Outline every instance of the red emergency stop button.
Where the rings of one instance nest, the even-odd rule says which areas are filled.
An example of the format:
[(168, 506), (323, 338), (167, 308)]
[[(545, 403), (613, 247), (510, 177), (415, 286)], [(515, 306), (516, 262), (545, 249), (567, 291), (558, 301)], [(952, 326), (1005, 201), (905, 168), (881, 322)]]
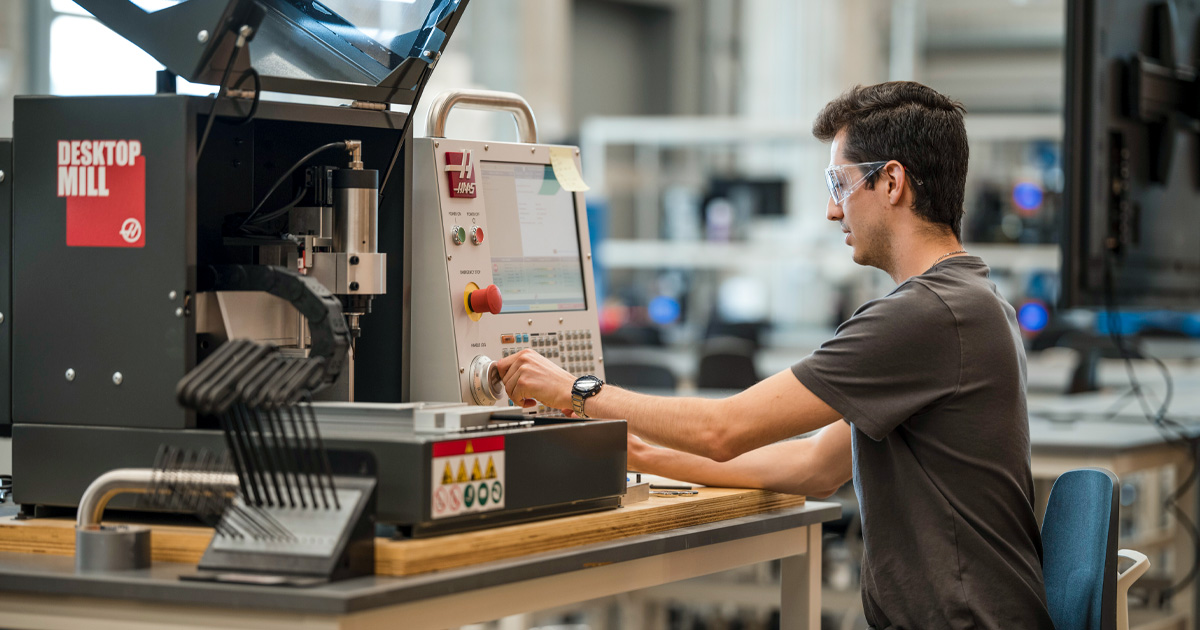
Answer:
[(481, 226), (474, 226), (471, 230), (471, 237), (473, 245), (479, 245), (483, 243), (484, 239), (484, 232)]
[(483, 313), (500, 314), (502, 307), (502, 297), (499, 288), (494, 284), (484, 288), (471, 291), (469, 295), (468, 302), (470, 311), (481, 314)]

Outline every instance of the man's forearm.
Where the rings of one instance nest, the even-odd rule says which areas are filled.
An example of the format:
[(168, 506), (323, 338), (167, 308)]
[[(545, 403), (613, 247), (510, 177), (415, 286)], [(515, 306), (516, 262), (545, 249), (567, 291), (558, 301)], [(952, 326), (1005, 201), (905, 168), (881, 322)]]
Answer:
[(641, 394), (606, 384), (600, 393), (586, 401), (584, 409), (589, 417), (623, 419), (627, 420), (630, 432), (655, 443), (674, 449), (707, 457), (713, 457), (716, 438), (710, 437), (714, 425), (720, 424), (725, 405), (723, 400), (685, 397), (664, 397)]
[(823, 498), (830, 495), (852, 477), (849, 428), (844, 422), (838, 422), (812, 437), (776, 443), (746, 453), (726, 462), (717, 462), (703, 457), (666, 448), (656, 448), (631, 439), (630, 447), (631, 468), (638, 471), (710, 486), (756, 488)]
[(730, 398), (720, 399), (684, 398), (648, 396), (609, 386), (585, 402), (585, 412), (591, 417), (625, 419), (629, 422), (630, 432), (658, 444), (718, 461), (726, 461), (751, 450), (824, 427), (839, 419), (840, 415), (801, 385), (790, 372), (781, 372)]

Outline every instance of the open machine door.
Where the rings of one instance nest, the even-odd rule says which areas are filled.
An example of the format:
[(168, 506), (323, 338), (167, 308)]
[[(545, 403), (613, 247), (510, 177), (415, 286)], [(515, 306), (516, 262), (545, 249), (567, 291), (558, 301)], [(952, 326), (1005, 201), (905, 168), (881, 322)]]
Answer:
[[(439, 58), (467, 4), (467, 0), (413, 0), (406, 2), (382, 2), (353, 0), (77, 0), (80, 5), (109, 27), (161, 62), (168, 70), (194, 83), (219, 84), (231, 64), (230, 76), (238, 77), (252, 68), (258, 73), (262, 89), (267, 91), (410, 105), (416, 87), (429, 75), (425, 71)], [(355, 23), (384, 25), (378, 28), (359, 27)]]

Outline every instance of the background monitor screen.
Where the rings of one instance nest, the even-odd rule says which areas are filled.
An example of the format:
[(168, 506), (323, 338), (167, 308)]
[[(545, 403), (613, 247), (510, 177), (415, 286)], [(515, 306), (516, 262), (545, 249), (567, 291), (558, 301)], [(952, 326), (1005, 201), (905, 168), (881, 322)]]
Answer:
[(484, 162), (481, 166), (483, 200), (487, 211), (493, 279), (503, 295), (502, 313), (586, 310), (586, 304), (573, 193), (562, 189), (549, 165), (494, 162)]
[(1197, 167), (1200, 150), (1200, 106), (1195, 98), (1194, 53), (1199, 42), (1200, 8), (1194, 3), (1170, 3), (1153, 0), (1096, 0), (1068, 3), (1066, 119), (1064, 157), (1066, 221), (1063, 232), (1062, 306), (1074, 307), (1142, 307), (1194, 309), (1200, 306), (1200, 250), (1195, 243), (1200, 231), (1200, 171)]

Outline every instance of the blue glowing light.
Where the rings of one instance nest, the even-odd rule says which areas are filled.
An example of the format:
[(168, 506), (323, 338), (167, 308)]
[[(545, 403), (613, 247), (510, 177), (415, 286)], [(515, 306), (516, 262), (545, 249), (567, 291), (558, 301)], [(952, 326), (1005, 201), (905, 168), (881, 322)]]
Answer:
[(1042, 205), (1043, 199), (1043, 192), (1040, 186), (1031, 182), (1021, 182), (1014, 185), (1012, 196), (1014, 202), (1019, 209), (1031, 212), (1037, 210)]
[(1047, 308), (1043, 303), (1032, 301), (1022, 305), (1018, 311), (1018, 321), (1023, 330), (1030, 332), (1038, 332), (1044, 329), (1048, 323), (1049, 319), (1049, 313)]
[(657, 296), (650, 301), (647, 307), (647, 311), (648, 315), (652, 321), (660, 325), (673, 323), (679, 319), (681, 312), (681, 307), (678, 301), (668, 296)]

